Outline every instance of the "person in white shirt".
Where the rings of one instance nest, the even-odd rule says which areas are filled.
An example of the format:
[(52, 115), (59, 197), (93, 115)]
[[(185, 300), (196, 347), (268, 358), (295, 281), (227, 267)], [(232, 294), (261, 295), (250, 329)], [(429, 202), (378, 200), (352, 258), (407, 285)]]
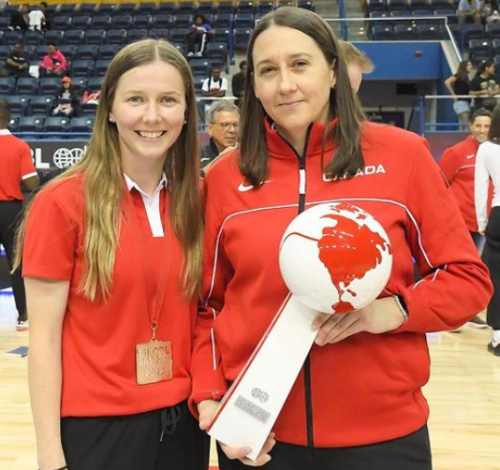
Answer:
[[(500, 356), (500, 105), (497, 105), (494, 109), (487, 141), (481, 144), (476, 155), (475, 182), (475, 202), (478, 225), (478, 231), (486, 236), (486, 242), (482, 256), (483, 260), (489, 269), (494, 288), (494, 293), (487, 310), (487, 323), (493, 330), (492, 340), (488, 345), (488, 350), (496, 356)], [(488, 190), (491, 179), (494, 189), (493, 199), (491, 205), (491, 211), (488, 218)]]
[(226, 92), (228, 88), (228, 83), (227, 79), (221, 76), (221, 71), (220, 67), (213, 67), (211, 76), (204, 81), (202, 85), (202, 92), (203, 96), (208, 97), (220, 98), (225, 96)]
[(38, 6), (35, 6), (33, 10), (30, 11), (29, 16), (29, 28), (32, 30), (36, 30), (40, 31), (43, 29), (45, 22), (45, 16)]

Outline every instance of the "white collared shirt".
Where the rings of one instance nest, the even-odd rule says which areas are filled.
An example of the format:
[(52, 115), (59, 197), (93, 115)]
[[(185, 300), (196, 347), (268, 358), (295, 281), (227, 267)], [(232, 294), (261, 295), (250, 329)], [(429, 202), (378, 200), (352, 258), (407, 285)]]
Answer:
[(161, 191), (167, 184), (167, 179), (164, 172), (160, 181), (152, 196), (150, 196), (143, 191), (131, 178), (124, 173), (124, 177), (129, 191), (135, 188), (140, 194), (144, 203), (145, 208), (151, 230), (154, 237), (164, 237), (164, 232), (162, 224), (162, 219), (160, 207), (160, 195)]

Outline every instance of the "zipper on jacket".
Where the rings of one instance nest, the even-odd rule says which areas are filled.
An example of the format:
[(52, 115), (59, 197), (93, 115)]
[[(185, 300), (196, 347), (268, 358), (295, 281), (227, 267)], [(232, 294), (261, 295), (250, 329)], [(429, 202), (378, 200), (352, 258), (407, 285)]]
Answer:
[[(304, 364), (304, 382), (306, 417), (307, 445), (309, 447), (314, 447), (313, 422), (312, 396), (311, 385), (311, 375), (310, 354), (309, 352)], [(310, 124), (307, 131), (306, 138), (302, 155), (300, 155), (296, 150), (287, 140), (282, 137), (284, 142), (288, 144), (297, 157), (299, 164), (299, 203), (298, 212), (299, 214), (303, 212), (305, 208), (306, 186), (306, 156), (311, 132), (313, 124)]]

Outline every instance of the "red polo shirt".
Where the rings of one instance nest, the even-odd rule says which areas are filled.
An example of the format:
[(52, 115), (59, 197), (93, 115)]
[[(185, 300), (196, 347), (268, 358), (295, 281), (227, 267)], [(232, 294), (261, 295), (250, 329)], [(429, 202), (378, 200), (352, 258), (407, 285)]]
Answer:
[(14, 136), (6, 129), (0, 129), (0, 201), (22, 201), (23, 197), (20, 182), (37, 175), (35, 167), (33, 163), (30, 147), (22, 140)]
[[(70, 291), (63, 325), (62, 346), (63, 383), (62, 390), (62, 416), (103, 416), (135, 414), (174, 405), (188, 398), (191, 389), (190, 366), (191, 339), (195, 318), (195, 303), (185, 300), (179, 280), (183, 251), (174, 235), (167, 218), (163, 219), (165, 237), (153, 238), (141, 196), (135, 189), (131, 191), (133, 205), (123, 205), (124, 214), (117, 251), (111, 292), (106, 302), (101, 299), (92, 302), (86, 299), (79, 290), (84, 266), (83, 246), (85, 213), (85, 199), (82, 174), (72, 178), (52, 183), (37, 195), (29, 215), (23, 262), (23, 276), (70, 281)], [(172, 341), (173, 378), (169, 381), (139, 386), (136, 381), (135, 344), (150, 341), (151, 333), (147, 304), (156, 290), (160, 269), (165, 262), (168, 266), (168, 274), (157, 334), (158, 340)], [(168, 204), (169, 195), (162, 189), (161, 208)], [(164, 255), (164, 243), (168, 243), (168, 256)]]

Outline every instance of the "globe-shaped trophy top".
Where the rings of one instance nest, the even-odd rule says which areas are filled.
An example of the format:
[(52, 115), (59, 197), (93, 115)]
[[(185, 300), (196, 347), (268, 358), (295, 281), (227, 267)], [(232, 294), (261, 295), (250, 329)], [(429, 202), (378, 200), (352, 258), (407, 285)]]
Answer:
[(388, 236), (381, 224), (365, 211), (353, 205), (338, 202), (317, 205), (299, 214), (289, 225), (281, 241), (279, 260), (282, 276), (288, 288), (302, 303), (319, 312), (344, 314), (365, 307), (377, 298), (388, 282), (392, 267), (392, 252)]

